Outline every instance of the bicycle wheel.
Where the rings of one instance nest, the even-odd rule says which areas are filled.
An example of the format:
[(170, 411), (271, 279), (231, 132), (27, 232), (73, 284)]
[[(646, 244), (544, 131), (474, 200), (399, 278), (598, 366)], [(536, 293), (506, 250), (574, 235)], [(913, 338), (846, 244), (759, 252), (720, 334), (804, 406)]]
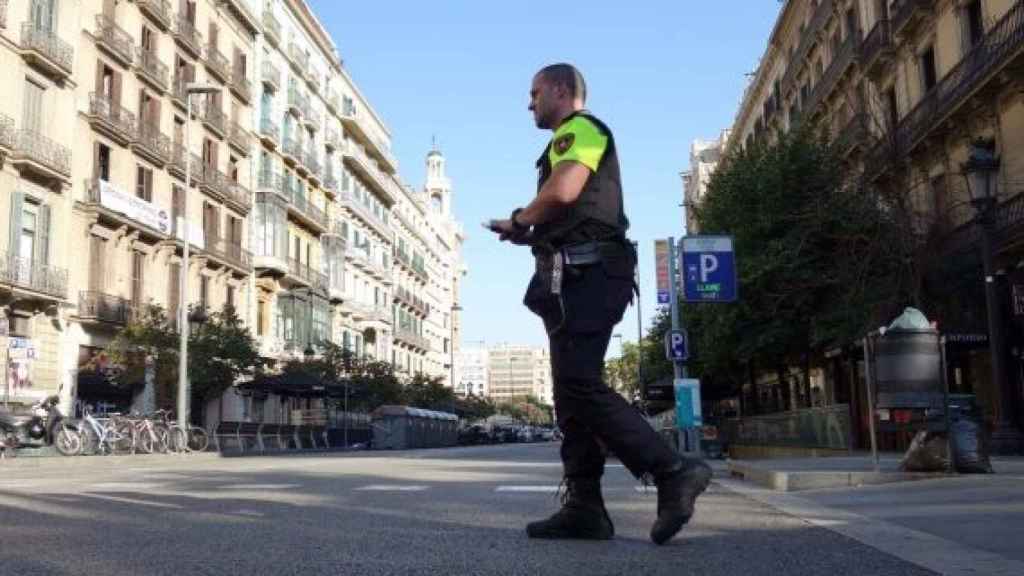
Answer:
[(188, 442), (187, 435), (184, 429), (183, 429), (175, 425), (169, 429), (169, 449), (175, 452), (185, 452), (188, 448)]
[(110, 440), (111, 453), (134, 453), (136, 444), (136, 432), (134, 427), (130, 422), (122, 421), (115, 424)]
[(80, 453), (84, 455), (95, 455), (99, 450), (99, 438), (98, 436), (91, 426), (86, 425), (80, 434), (81, 444)]
[(147, 454), (152, 454), (154, 451), (156, 442), (155, 435), (151, 430), (144, 429), (139, 432), (136, 445), (138, 450)]
[(155, 439), (154, 448), (156, 452), (163, 453), (168, 453), (170, 444), (168, 428), (162, 427), (154, 427), (153, 432)]
[(189, 450), (196, 452), (201, 452), (206, 451), (209, 445), (209, 438), (208, 434), (204, 428), (199, 426), (191, 426), (189, 430)]
[(82, 439), (78, 432), (68, 428), (61, 428), (54, 441), (55, 446), (59, 453), (65, 456), (74, 456), (79, 454), (82, 450)]

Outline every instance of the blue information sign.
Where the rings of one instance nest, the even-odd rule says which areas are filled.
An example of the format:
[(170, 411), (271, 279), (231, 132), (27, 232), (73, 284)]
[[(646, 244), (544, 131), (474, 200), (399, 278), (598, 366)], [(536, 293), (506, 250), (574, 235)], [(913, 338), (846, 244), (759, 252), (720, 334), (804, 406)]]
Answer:
[(732, 237), (727, 236), (692, 236), (683, 238), (681, 262), (684, 287), (684, 301), (689, 302), (733, 302), (737, 300), (737, 279)]
[(665, 341), (666, 357), (669, 361), (676, 362), (684, 362), (689, 359), (688, 340), (686, 330), (669, 330), (665, 335)]
[(676, 411), (677, 427), (681, 429), (703, 426), (699, 379), (675, 379), (674, 386), (676, 405)]

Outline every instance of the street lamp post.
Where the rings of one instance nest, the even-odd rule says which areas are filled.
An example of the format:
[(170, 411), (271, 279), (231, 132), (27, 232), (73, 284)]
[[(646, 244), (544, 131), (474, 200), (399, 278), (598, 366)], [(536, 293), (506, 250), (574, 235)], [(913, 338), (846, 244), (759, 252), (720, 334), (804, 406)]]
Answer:
[(215, 86), (190, 83), (185, 86), (186, 111), (184, 156), (185, 154), (185, 190), (182, 196), (182, 209), (183, 255), (179, 273), (179, 286), (180, 300), (178, 313), (180, 341), (179, 346), (179, 376), (177, 400), (178, 412), (178, 424), (184, 430), (188, 430), (188, 420), (190, 385), (187, 370), (189, 323), (187, 315), (188, 303), (188, 291), (187, 280), (189, 261), (189, 249), (190, 243), (189, 220), (187, 211), (188, 201), (188, 192), (191, 185), (191, 155), (190, 151), (192, 107), (191, 97), (196, 94), (205, 94), (220, 93), (221, 89)]
[(1021, 446), (1021, 434), (1013, 423), (1011, 416), (1013, 393), (1007, 376), (1004, 351), (1004, 329), (995, 280), (996, 271), (994, 261), (995, 208), (998, 202), (998, 174), (1001, 160), (996, 156), (994, 141), (978, 140), (971, 145), (968, 161), (962, 166), (972, 204), (978, 213), (981, 225), (983, 269), (985, 281), (985, 292), (988, 324), (992, 382), (999, 400), (997, 421), (992, 434), (992, 448), (997, 453), (1017, 453)]

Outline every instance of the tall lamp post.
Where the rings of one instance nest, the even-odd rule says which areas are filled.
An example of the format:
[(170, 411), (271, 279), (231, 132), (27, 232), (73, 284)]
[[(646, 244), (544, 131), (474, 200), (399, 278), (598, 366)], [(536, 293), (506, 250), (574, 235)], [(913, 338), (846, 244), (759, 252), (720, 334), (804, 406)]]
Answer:
[(220, 93), (221, 89), (215, 86), (192, 83), (188, 83), (185, 87), (186, 112), (184, 156), (185, 154), (185, 190), (182, 196), (183, 253), (182, 264), (179, 270), (179, 292), (181, 296), (178, 313), (180, 342), (179, 343), (179, 376), (177, 400), (178, 424), (184, 430), (188, 430), (188, 419), (190, 391), (190, 385), (187, 370), (187, 360), (189, 332), (187, 279), (189, 263), (190, 232), (187, 208), (188, 204), (188, 192), (191, 185), (191, 138), (192, 96), (198, 94), (207, 94)]
[(998, 416), (992, 435), (992, 448), (997, 453), (1017, 453), (1021, 447), (1021, 434), (1014, 424), (1011, 416), (1013, 393), (1006, 373), (1004, 328), (995, 278), (996, 271), (994, 261), (995, 209), (998, 202), (998, 176), (1001, 160), (995, 155), (995, 145), (993, 141), (980, 139), (971, 144), (968, 161), (962, 166), (972, 204), (976, 210), (981, 224), (983, 272), (984, 272), (992, 382), (999, 399)]

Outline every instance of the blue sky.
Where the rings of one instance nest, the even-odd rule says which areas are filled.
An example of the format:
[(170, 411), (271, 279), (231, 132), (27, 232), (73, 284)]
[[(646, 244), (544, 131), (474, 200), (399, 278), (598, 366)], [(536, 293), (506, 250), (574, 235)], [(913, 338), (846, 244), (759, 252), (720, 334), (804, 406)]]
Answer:
[[(506, 215), (536, 194), (534, 163), (551, 134), (536, 129), (527, 110), (529, 84), (534, 72), (544, 65), (565, 60), (581, 68), (591, 92), (587, 107), (609, 124), (615, 135), (623, 174), (627, 213), (632, 222), (631, 237), (639, 241), (644, 328), (655, 312), (653, 240), (682, 233), (682, 186), (679, 172), (687, 168), (689, 145), (694, 138), (712, 138), (731, 125), (748, 73), (755, 70), (781, 4), (772, 0), (682, 0), (568, 3), (531, 1), (340, 2), (336, 0), (309, 0), (336, 43), (349, 72), (391, 131), (403, 179), (419, 188), (424, 180), (424, 159), (436, 134), (454, 185), (454, 210), (470, 234), (463, 253), (470, 271), (463, 284), (464, 342), (544, 344), (547, 340), (538, 320), (519, 304), (533, 265), (527, 250), (498, 243), (479, 222)], [(627, 342), (636, 340), (636, 308), (630, 308), (619, 329)], [(617, 344), (612, 343), (609, 354), (618, 355)]]

